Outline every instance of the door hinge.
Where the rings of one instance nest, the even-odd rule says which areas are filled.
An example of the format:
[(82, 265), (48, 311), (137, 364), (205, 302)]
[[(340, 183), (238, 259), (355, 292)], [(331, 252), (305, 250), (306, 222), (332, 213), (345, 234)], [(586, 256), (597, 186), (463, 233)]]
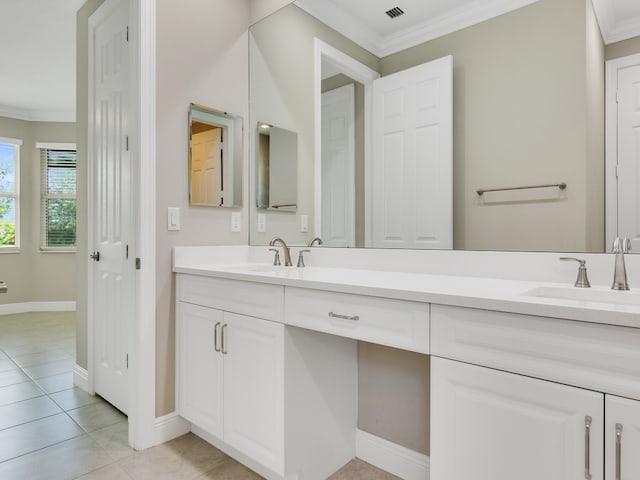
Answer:
[(130, 355), (126, 354), (126, 367), (128, 370), (129, 366), (129, 356)]
[(127, 26), (126, 29), (126, 41), (129, 42), (129, 26)]
[(615, 170), (615, 174), (616, 178), (619, 178), (619, 165), (616, 165)]
[(129, 137), (127, 134), (125, 142), (126, 151), (129, 151)]
[(136, 270), (140, 270), (141, 268), (141, 260), (138, 256), (135, 261), (135, 264)]
[(616, 103), (619, 103), (620, 101), (620, 92), (618, 89), (616, 92)]
[(128, 259), (129, 257), (129, 247), (130, 246), (126, 245), (125, 254), (126, 254), (125, 258)]

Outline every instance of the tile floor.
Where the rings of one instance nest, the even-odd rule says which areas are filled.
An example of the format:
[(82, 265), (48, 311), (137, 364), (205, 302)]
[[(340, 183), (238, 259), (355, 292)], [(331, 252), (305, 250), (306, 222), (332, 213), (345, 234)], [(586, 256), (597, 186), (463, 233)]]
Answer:
[[(127, 446), (127, 417), (97, 396), (92, 396), (73, 386), (72, 370), (75, 363), (75, 314), (71, 312), (47, 312), (0, 316), (0, 480), (206, 480), (252, 480), (260, 477), (193, 434), (189, 434), (142, 452), (135, 452)], [(390, 480), (399, 478), (355, 459), (333, 475), (330, 480)]]

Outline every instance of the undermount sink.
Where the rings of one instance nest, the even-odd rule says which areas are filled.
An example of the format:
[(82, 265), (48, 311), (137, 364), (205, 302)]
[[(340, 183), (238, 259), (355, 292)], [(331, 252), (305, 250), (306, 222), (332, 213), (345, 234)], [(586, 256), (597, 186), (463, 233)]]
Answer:
[(588, 288), (584, 289), (572, 287), (538, 287), (523, 293), (522, 295), (542, 298), (568, 300), (574, 301), (604, 303), (623, 305), (640, 306), (640, 294), (634, 292), (610, 290), (603, 290)]
[(256, 273), (273, 273), (283, 271), (285, 268), (290, 269), (293, 267), (288, 267), (272, 265), (264, 264), (243, 264), (239, 265), (234, 265), (225, 268), (231, 270), (235, 270)]

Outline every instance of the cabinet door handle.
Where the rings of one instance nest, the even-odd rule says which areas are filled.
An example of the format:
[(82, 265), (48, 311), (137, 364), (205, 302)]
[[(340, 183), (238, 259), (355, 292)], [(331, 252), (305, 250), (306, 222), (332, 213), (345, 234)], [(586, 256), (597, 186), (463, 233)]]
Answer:
[(359, 316), (357, 315), (353, 315), (353, 316), (338, 314), (333, 312), (329, 312), (328, 315), (329, 317), (342, 319), (349, 320), (357, 321), (359, 320)]
[(616, 439), (615, 462), (615, 480), (621, 480), (621, 448), (623, 425), (618, 423), (616, 426)]
[(590, 472), (590, 434), (592, 422), (592, 416), (586, 416), (585, 419), (585, 480), (592, 480), (592, 475)]
[(222, 327), (221, 334), (221, 350), (222, 354), (227, 354), (226, 345), (226, 334), (225, 336), (226, 329), (228, 325), (225, 323)]
[(217, 322), (214, 327), (214, 349), (216, 352), (220, 352), (221, 351), (219, 347), (217, 346), (219, 345), (218, 338), (218, 333), (221, 323), (222, 322)]

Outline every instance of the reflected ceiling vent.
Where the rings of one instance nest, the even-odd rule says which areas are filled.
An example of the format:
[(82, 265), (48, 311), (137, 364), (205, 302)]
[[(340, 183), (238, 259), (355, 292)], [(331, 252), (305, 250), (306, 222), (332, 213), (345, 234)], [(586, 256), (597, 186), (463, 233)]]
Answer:
[(391, 19), (396, 18), (404, 14), (404, 11), (399, 7), (395, 7), (385, 12)]

